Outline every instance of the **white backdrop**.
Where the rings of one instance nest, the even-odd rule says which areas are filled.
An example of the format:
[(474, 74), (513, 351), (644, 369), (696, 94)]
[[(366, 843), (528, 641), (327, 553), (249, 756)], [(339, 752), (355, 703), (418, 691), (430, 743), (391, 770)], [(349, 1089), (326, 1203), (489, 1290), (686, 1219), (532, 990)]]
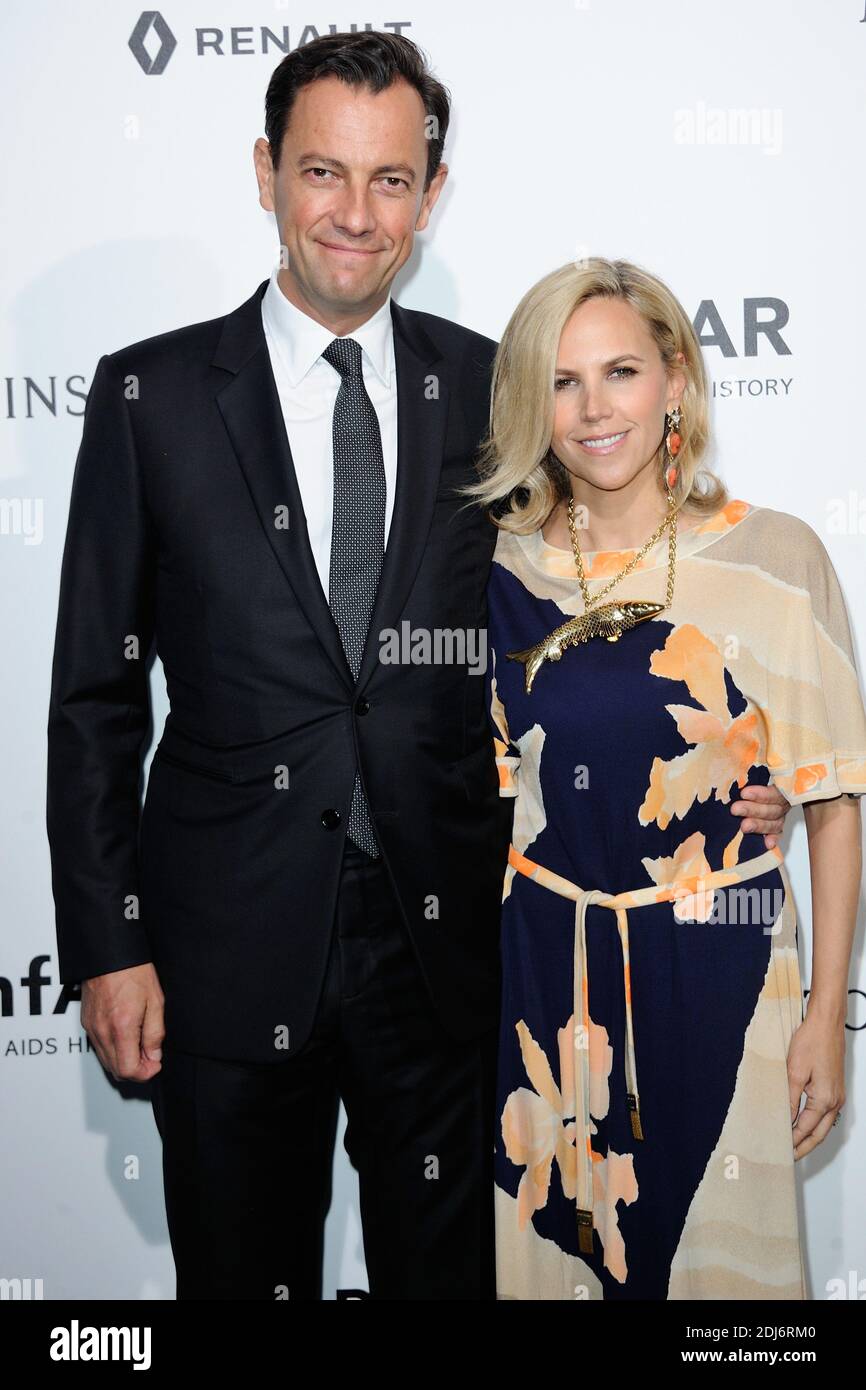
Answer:
[[(43, 1297), (172, 1299), (175, 1286), (162, 1202), (159, 1140), (149, 1103), (137, 1088), (114, 1088), (86, 1044), (76, 1003), (58, 985), (48, 851), (44, 825), (45, 735), (59, 568), (84, 398), (100, 355), (146, 336), (232, 310), (268, 275), (277, 253), (276, 224), (258, 205), (251, 150), (263, 127), (264, 88), (282, 54), (263, 29), (295, 45), (331, 28), (385, 27), (392, 11), (300, 0), (164, 0), (163, 19), (177, 44), (166, 62), (146, 73), (127, 44), (142, 11), (120, 0), (17, 0), (0, 19), (7, 243), (0, 267), (3, 395), (0, 524), (2, 687), (0, 1078), (3, 1117), (0, 1279), (41, 1279)], [(736, 496), (797, 514), (822, 535), (846, 592), (861, 663), (866, 647), (866, 481), (860, 412), (864, 399), (863, 151), (866, 146), (866, 27), (862, 0), (725, 0), (535, 0), (410, 0), (400, 29), (423, 47), (454, 101), (446, 188), (394, 292), (403, 305), (439, 313), (497, 338), (523, 290), (552, 268), (586, 252), (632, 258), (669, 282), (701, 332), (713, 385), (717, 467)], [(845, 1116), (823, 1145), (797, 1165), (810, 1297), (866, 1297), (866, 1053), (866, 993), (861, 916), (850, 980)], [(326, 1296), (366, 1286), (353, 1170), (338, 1142), (334, 1200), (327, 1227)], [(799, 911), (804, 984), (810, 980), (809, 870), (803, 816), (794, 810), (784, 843)], [(155, 747), (167, 708), (159, 663), (153, 673)], [(773, 321), (777, 334), (749, 331), (755, 322)], [(160, 45), (152, 29), (145, 45), (153, 59)]]

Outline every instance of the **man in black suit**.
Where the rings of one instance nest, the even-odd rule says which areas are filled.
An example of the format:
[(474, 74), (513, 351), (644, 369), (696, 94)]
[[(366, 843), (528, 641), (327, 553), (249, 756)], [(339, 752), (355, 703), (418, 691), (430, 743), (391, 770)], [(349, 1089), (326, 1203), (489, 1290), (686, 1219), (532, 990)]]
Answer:
[[(275, 212), (286, 263), (232, 314), (149, 339), (100, 358), (88, 400), (64, 553), (49, 719), (48, 823), (62, 980), (83, 983), (82, 1021), (112, 1075), (152, 1083), (179, 1298), (318, 1299), (338, 1097), (347, 1105), (346, 1147), (359, 1172), (365, 1252), (373, 1298), (492, 1298), (492, 1072), (498, 1004), (498, 922), (512, 803), (500, 799), (484, 699), (485, 590), (496, 530), (460, 496), (486, 425), (494, 341), (445, 320), (395, 305), (388, 290), (442, 191), (449, 98), (410, 41), (388, 34), (329, 35), (291, 53), (273, 73), (255, 157), (262, 206)], [(139, 815), (140, 755), (149, 724), (147, 657), (154, 641), (165, 671), (170, 707)]]

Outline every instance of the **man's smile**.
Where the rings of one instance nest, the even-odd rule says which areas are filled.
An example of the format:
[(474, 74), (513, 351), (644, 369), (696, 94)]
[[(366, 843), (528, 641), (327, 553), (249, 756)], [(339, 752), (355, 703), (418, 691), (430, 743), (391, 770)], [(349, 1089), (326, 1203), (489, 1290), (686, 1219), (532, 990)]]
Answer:
[(377, 249), (374, 248), (370, 249), (352, 248), (342, 244), (320, 241), (318, 244), (324, 247), (325, 249), (338, 254), (343, 254), (351, 256), (368, 256), (377, 254)]

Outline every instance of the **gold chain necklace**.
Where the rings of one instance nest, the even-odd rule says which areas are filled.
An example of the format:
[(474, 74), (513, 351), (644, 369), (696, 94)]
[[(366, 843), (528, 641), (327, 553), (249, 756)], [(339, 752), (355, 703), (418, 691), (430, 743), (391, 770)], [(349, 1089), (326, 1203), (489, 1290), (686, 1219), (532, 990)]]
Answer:
[[(545, 661), (559, 661), (567, 649), (598, 637), (614, 644), (628, 630), (655, 617), (672, 604), (676, 559), (677, 529), (677, 506), (668, 487), (669, 512), (661, 525), (621, 571), (594, 598), (589, 595), (575, 526), (573, 496), (568, 502), (568, 519), (576, 567), (585, 606), (584, 613), (568, 620), (539, 642), (523, 650), (506, 653), (507, 657), (523, 664), (525, 669), (525, 691), (530, 694), (537, 675)], [(660, 537), (666, 528), (670, 527), (666, 600), (664, 604), (642, 600), (612, 601), (597, 608), (599, 601), (616, 584), (635, 567), (641, 558)]]
[(670, 608), (673, 595), (676, 560), (677, 530), (676, 518), (678, 509), (672, 495), (668, 491), (669, 505), (668, 513), (662, 523), (620, 572), (594, 596), (590, 596), (583, 567), (582, 555), (576, 533), (574, 496), (569, 497), (568, 508), (568, 523), (572, 547), (586, 612), (615, 586), (618, 582), (634, 569), (644, 554), (658, 541), (665, 529), (669, 527), (669, 545), (667, 586), (665, 608)]

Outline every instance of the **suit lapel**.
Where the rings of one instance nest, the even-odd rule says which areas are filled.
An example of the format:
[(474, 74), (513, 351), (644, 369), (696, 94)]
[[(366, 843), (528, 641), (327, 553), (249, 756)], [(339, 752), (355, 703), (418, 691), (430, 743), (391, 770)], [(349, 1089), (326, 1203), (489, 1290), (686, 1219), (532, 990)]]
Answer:
[[(261, 301), (269, 281), (264, 281), (247, 302), (226, 317), (212, 365), (231, 373), (231, 379), (217, 390), (216, 401), (266, 535), (297, 601), (344, 684), (356, 688), (339, 635), (319, 579), (261, 319)], [(415, 316), (391, 301), (397, 382), (398, 463), (394, 510), (357, 689), (361, 689), (377, 665), (380, 630), (396, 625), (417, 572), (429, 527), (440, 474), (448, 407), (447, 366)]]

